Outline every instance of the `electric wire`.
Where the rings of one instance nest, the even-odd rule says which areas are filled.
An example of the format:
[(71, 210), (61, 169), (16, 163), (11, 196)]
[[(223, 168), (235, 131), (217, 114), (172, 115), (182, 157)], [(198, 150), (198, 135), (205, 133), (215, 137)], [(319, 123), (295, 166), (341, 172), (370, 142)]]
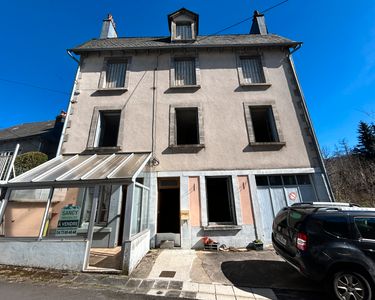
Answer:
[[(237, 26), (243, 23), (248, 21), (254, 17), (252, 16), (250, 17), (248, 17), (243, 20), (236, 23), (225, 28), (214, 33), (203, 37), (204, 38), (198, 39), (199, 42), (204, 40), (212, 36), (218, 35), (219, 34), (227, 30)], [(260, 12), (260, 14), (264, 14), (269, 11), (289, 1), (290, 0), (284, 0)]]
[(56, 93), (67, 95), (69, 95), (69, 93), (61, 91), (39, 86), (23, 82), (12, 80), (7, 79), (3, 78), (0, 78), (0, 81), (2, 81), (15, 84), (26, 86), (38, 89), (45, 90)]

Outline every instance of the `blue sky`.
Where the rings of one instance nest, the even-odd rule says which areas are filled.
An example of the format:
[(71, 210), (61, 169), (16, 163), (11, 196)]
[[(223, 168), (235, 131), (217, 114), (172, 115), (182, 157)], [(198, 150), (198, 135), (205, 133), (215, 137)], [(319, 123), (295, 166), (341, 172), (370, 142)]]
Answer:
[[(168, 34), (167, 20), (166, 15), (182, 7), (195, 11), (200, 15), (200, 34), (211, 34), (251, 16), (254, 9), (263, 10), (279, 2), (267, 0), (246, 1), (242, 0), (139, 0), (135, 1), (85, 0), (43, 1), (16, 0), (1, 2), (0, 21), (2, 40), (0, 50), (1, 57), (0, 80), (1, 99), (0, 118), (0, 129), (21, 123), (53, 119), (62, 109), (66, 109), (77, 65), (66, 53), (66, 49), (98, 36), (100, 32), (102, 20), (109, 11), (114, 16), (120, 36), (159, 36)], [(352, 145), (356, 144), (357, 125), (360, 120), (368, 122), (375, 120), (375, 1), (370, 0), (352, 1), (348, 0), (314, 1), (291, 0), (265, 14), (269, 31), (304, 43), (301, 49), (294, 54), (298, 74), (321, 146), (332, 149), (343, 137)], [(248, 21), (223, 33), (248, 33), (250, 25)], [(16, 81), (47, 89), (41, 89), (13, 83), (8, 81)]]

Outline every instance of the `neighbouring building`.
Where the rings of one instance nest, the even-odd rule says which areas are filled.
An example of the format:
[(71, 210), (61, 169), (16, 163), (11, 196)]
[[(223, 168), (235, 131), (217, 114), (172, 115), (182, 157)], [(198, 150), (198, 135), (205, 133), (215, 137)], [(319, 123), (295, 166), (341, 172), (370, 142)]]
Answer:
[[(33, 265), (63, 268), (87, 269), (90, 265), (89, 258), (90, 249), (122, 247), (122, 267), (128, 274), (151, 247), (157, 247), (165, 241), (172, 241), (176, 247), (188, 249), (203, 248), (203, 236), (228, 246), (245, 247), (257, 238), (269, 244), (273, 218), (280, 208), (298, 202), (333, 201), (319, 148), (298, 81), (291, 56), (302, 44), (268, 32), (264, 16), (255, 11), (249, 34), (199, 36), (199, 18), (197, 14), (183, 8), (167, 16), (170, 36), (158, 37), (117, 38), (117, 29), (111, 16), (104, 20), (100, 38), (91, 40), (69, 50), (80, 57), (78, 69), (57, 158), (8, 182), (9, 191), (2, 209), (4, 242), (0, 241), (0, 251), (28, 251)], [(35, 255), (25, 241), (14, 246), (13, 239), (24, 235), (30, 237)], [(25, 217), (20, 214), (26, 209), (33, 211)], [(28, 194), (19, 188), (29, 188)]]

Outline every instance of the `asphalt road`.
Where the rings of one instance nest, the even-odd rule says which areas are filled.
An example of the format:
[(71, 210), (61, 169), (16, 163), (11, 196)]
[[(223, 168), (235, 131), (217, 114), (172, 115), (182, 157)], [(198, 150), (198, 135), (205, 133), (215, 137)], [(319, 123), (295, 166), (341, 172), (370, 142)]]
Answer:
[(93, 300), (103, 300), (101, 299), (110, 300), (120, 299), (123, 300), (176, 300), (181, 300), (181, 298), (163, 297), (159, 297), (134, 294), (128, 294), (119, 292), (115, 292), (106, 290), (80, 289), (69, 287), (60, 287), (45, 285), (36, 285), (24, 282), (20, 283), (12, 283), (0, 281), (0, 300), (41, 300), (45, 299), (62, 300), (84, 300), (88, 299)]

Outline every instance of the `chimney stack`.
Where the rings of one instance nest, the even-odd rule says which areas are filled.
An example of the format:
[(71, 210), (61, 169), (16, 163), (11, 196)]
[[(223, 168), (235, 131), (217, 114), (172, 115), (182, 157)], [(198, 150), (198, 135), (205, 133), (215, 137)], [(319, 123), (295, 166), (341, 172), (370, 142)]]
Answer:
[(100, 39), (113, 38), (117, 38), (116, 26), (112, 16), (111, 13), (110, 15), (109, 13), (107, 18), (103, 20), (102, 31), (101, 29)]
[(254, 12), (252, 25), (250, 30), (250, 34), (256, 34), (267, 35), (268, 33), (268, 32), (265, 20), (264, 14), (261, 14), (259, 11), (255, 10)]

